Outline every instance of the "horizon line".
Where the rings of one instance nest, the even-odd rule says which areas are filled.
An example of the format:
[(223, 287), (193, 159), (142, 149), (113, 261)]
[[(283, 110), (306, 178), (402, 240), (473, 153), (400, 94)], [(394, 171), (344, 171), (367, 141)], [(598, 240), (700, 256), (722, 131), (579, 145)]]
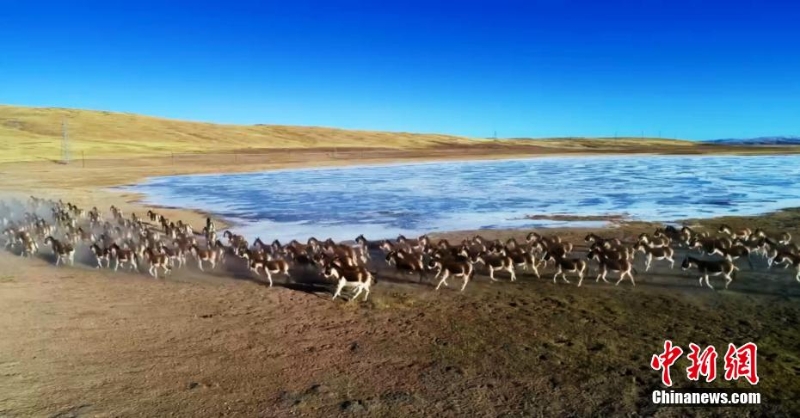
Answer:
[(276, 123), (229, 123), (216, 121), (187, 118), (180, 118), (128, 111), (74, 107), (69, 107), (46, 105), (36, 105), (5, 103), (0, 103), (0, 107), (12, 107), (45, 110), (76, 111), (103, 113), (109, 113), (158, 119), (191, 123), (219, 125), (224, 126), (248, 126), (252, 127), (265, 126), (310, 128), (327, 129), (347, 131), (380, 132), (404, 134), (433, 135), (447, 136), (459, 138), (497, 140), (558, 140), (581, 139), (656, 139), (695, 142), (701, 142), (731, 140), (750, 140), (774, 138), (800, 139), (800, 136), (788, 134), (779, 134), (763, 135), (752, 137), (732, 137), (704, 139), (688, 139), (676, 137), (644, 135), (643, 131), (641, 135), (598, 135), (592, 136), (566, 135), (541, 137), (516, 135), (507, 137), (497, 136), (496, 129), (494, 136), (470, 136), (439, 132), (431, 132), (396, 130), (380, 130), (360, 128), (351, 128), (336, 126), (314, 125), (295, 125)]

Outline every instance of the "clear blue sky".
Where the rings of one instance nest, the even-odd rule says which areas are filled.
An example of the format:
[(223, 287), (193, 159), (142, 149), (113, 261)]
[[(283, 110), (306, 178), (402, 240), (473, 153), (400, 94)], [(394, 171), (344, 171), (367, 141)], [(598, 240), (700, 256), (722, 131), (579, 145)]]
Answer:
[(602, 1), (476, 1), (314, 2), (298, 0), (282, 2), (125, 1), (99, 1), (0, 1), (0, 103), (113, 110), (184, 119), (231, 123), (266, 123), (442, 133), (482, 137), (497, 135), (503, 137), (655, 135), (693, 139), (771, 135), (800, 135), (800, 4), (757, 1), (648, 0), (624, 2)]

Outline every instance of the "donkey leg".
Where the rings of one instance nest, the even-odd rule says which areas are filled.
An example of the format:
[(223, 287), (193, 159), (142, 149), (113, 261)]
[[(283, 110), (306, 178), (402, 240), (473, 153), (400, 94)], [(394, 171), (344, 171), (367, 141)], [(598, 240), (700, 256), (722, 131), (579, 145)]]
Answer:
[(447, 270), (443, 270), (444, 272), (442, 275), (442, 277), (437, 286), (434, 290), (438, 290), (442, 284), (448, 285), (446, 283), (446, 279), (447, 279), (449, 275), (449, 271)]
[[(568, 279), (565, 273), (562, 270), (561, 276), (564, 281), (569, 284), (570, 283), (571, 283)], [(581, 271), (579, 274), (579, 278), (580, 276), (582, 279), (583, 275)]]
[(332, 298), (332, 300), (339, 296), (346, 283), (345, 279), (344, 278), (340, 279), (340, 280), (336, 290)]
[(358, 285), (357, 288), (357, 290), (354, 295), (350, 301), (355, 301), (362, 292), (363, 288), (363, 285)]
[(621, 273), (619, 278), (617, 282), (616, 281), (615, 285), (619, 285), (622, 280), (624, 279), (625, 275), (624, 273)]
[(462, 287), (460, 291), (463, 292), (465, 289), (468, 283), (470, 278), (469, 275), (465, 274), (461, 276), (463, 276), (463, 283)]
[(715, 289), (711, 285), (709, 281), (709, 275), (706, 275), (705, 277), (705, 281), (708, 287), (712, 289)]

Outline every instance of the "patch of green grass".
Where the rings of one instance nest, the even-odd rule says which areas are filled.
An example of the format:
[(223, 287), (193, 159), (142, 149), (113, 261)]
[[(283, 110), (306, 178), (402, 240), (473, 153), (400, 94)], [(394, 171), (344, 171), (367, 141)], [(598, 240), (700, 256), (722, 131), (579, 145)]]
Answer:
[(5, 276), (0, 276), (0, 283), (11, 283), (16, 281), (14, 277), (9, 275), (3, 275)]

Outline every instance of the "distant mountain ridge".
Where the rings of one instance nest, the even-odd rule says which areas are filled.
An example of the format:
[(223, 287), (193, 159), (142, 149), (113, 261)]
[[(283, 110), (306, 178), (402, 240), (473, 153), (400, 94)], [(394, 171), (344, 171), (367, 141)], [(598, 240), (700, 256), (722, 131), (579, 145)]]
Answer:
[(732, 138), (720, 139), (704, 141), (704, 142), (714, 144), (745, 145), (800, 145), (800, 136), (764, 136), (766, 137), (746, 138)]

